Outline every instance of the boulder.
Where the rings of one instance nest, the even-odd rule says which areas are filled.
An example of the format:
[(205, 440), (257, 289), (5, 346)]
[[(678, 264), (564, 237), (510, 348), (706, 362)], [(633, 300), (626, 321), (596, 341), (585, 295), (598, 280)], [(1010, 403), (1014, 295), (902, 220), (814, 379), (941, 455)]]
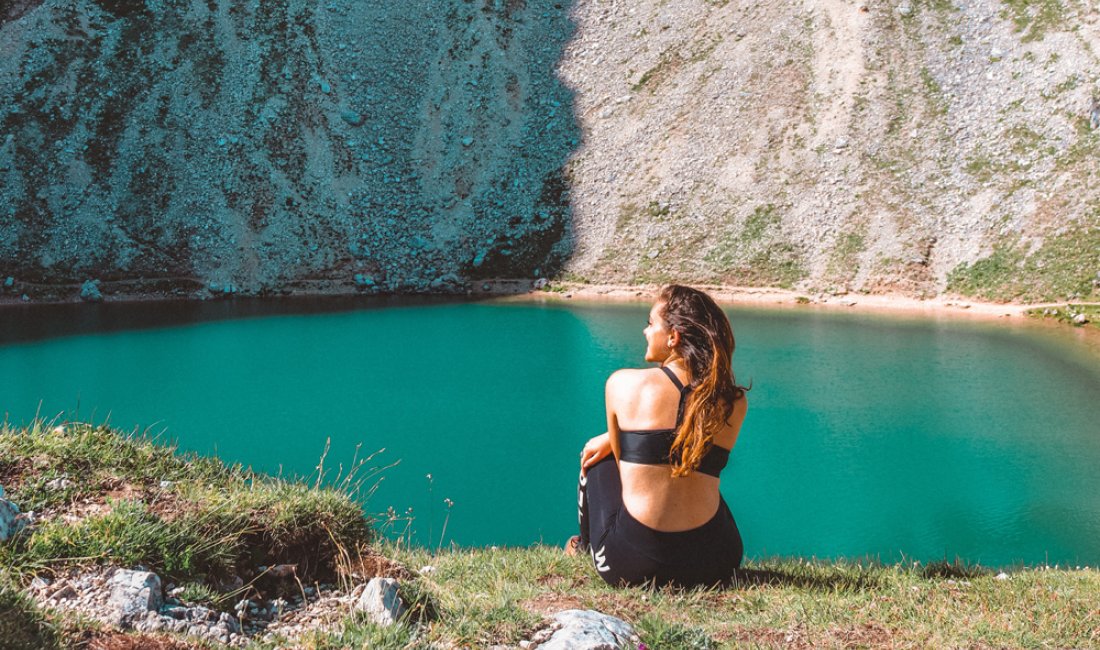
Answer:
[(0, 489), (0, 541), (6, 540), (12, 537), (23, 529), (27, 523), (25, 518), (21, 515), (18, 506), (4, 498)]
[(395, 579), (377, 577), (370, 580), (365, 589), (356, 603), (355, 609), (366, 613), (374, 623), (384, 626), (392, 625), (398, 621), (405, 610), (405, 606), (399, 595), (398, 583)]
[(81, 299), (88, 302), (99, 302), (103, 300), (103, 297), (99, 288), (100, 281), (89, 279), (82, 284), (80, 294)]
[(552, 625), (541, 633), (551, 632), (549, 637), (542, 641), (537, 634), (537, 644), (532, 646), (541, 650), (634, 650), (639, 647), (639, 638), (632, 626), (621, 619), (592, 610), (565, 610), (554, 615)]
[(144, 620), (148, 612), (159, 610), (163, 603), (161, 579), (155, 574), (150, 572), (119, 569), (111, 577), (108, 584), (111, 590), (109, 603), (117, 615), (117, 624), (121, 626), (132, 625), (135, 621)]

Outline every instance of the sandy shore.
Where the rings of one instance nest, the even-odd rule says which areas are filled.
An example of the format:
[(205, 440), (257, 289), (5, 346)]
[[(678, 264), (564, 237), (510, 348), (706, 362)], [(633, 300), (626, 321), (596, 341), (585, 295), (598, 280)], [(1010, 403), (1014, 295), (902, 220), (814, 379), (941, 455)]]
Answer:
[[(1064, 306), (1066, 302), (1030, 304), (989, 302), (954, 296), (941, 296), (924, 299), (898, 294), (871, 294), (813, 295), (775, 288), (694, 285), (710, 293), (721, 304), (738, 305), (789, 307), (817, 307), (850, 311), (911, 313), (917, 315), (951, 315), (963, 317), (993, 319), (1025, 317), (1027, 309)], [(653, 300), (659, 288), (655, 285), (596, 285), (565, 283), (552, 283), (553, 291), (509, 289), (508, 284), (530, 284), (523, 281), (498, 281), (497, 293), (507, 296), (512, 300), (570, 300), (624, 302), (647, 302)]]

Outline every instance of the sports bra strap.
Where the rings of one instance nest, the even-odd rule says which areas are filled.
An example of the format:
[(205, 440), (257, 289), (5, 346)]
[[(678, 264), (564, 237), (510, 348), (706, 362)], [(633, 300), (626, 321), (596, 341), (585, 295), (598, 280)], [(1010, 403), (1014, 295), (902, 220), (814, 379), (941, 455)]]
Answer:
[(669, 367), (665, 366), (661, 366), (660, 368), (669, 378), (674, 384), (678, 390), (682, 393), (685, 388), (683, 384)]

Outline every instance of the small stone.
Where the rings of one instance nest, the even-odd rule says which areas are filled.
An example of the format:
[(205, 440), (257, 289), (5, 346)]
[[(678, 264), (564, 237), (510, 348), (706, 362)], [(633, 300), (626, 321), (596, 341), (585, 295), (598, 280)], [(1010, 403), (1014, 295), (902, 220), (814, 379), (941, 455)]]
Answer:
[(654, 259), (658, 257), (660, 252), (656, 249), (652, 249), (647, 253), (647, 257), (650, 259)]
[(1089, 323), (1088, 317), (1083, 313), (1077, 313), (1073, 318), (1072, 322), (1076, 325), (1080, 326)]
[(912, 9), (911, 5), (907, 4), (903, 4), (897, 7), (897, 13), (903, 17), (909, 17), (912, 13)]
[(368, 583), (366, 588), (356, 603), (355, 609), (366, 613), (371, 620), (379, 625), (388, 626), (397, 622), (405, 610), (405, 606), (399, 595), (397, 581), (390, 578), (373, 578)]
[(472, 136), (467, 136), (463, 138), (461, 142), (464, 147), (469, 147), (473, 144), (474, 140)]
[(999, 572), (995, 577), (995, 579), (1000, 580), (1006, 580), (1010, 577), (1004, 572)]
[(14, 278), (10, 276), (5, 279), (4, 283), (4, 287), (7, 288), (11, 288), (14, 284)]
[(352, 126), (358, 126), (362, 124), (363, 120), (362, 116), (358, 113), (349, 109), (341, 112), (341, 118), (347, 123)]
[(48, 481), (45, 485), (46, 488), (52, 490), (61, 490), (66, 489), (72, 486), (73, 482), (66, 477), (60, 477)]
[(834, 145), (834, 149), (839, 150), (846, 149), (849, 144), (847, 139), (843, 137), (839, 137), (836, 141)]
[(429, 575), (435, 572), (436, 568), (431, 565), (426, 565), (422, 567), (417, 571), (422, 575)]
[(175, 484), (171, 481), (167, 480), (161, 480), (159, 483), (159, 487), (162, 489), (170, 489)]
[(271, 576), (278, 577), (288, 577), (296, 575), (297, 565), (293, 564), (280, 564), (278, 565), (272, 566), (268, 572)]
[(554, 623), (558, 628), (547, 641), (538, 645), (539, 650), (609, 650), (628, 649), (633, 650), (639, 647), (639, 637), (631, 625), (620, 619), (591, 610), (566, 610), (553, 615)]

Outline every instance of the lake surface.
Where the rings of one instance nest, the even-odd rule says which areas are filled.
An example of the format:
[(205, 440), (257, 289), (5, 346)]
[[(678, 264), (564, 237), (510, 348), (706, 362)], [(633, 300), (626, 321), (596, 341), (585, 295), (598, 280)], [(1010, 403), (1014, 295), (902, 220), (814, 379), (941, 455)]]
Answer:
[[(275, 473), (310, 475), (330, 440), (326, 469), (384, 448), (370, 464), (387, 468), (366, 509), (412, 514), (411, 522), (394, 521), (391, 531), (409, 530), (421, 544), (502, 545), (563, 542), (575, 529), (575, 482), (579, 449), (587, 438), (604, 431), (603, 381), (616, 368), (642, 365), (647, 305), (327, 301), (307, 301), (20, 307), (0, 309), (0, 411), (13, 423), (54, 416), (105, 421), (123, 429), (148, 428), (188, 449)], [(729, 308), (738, 344), (733, 366), (740, 383), (753, 383), (748, 416), (721, 485), (743, 533), (747, 554), (969, 561), (992, 565), (1022, 563), (1100, 564), (1100, 364), (1096, 355), (1064, 332), (1029, 324), (920, 320), (787, 309), (778, 311)]]

